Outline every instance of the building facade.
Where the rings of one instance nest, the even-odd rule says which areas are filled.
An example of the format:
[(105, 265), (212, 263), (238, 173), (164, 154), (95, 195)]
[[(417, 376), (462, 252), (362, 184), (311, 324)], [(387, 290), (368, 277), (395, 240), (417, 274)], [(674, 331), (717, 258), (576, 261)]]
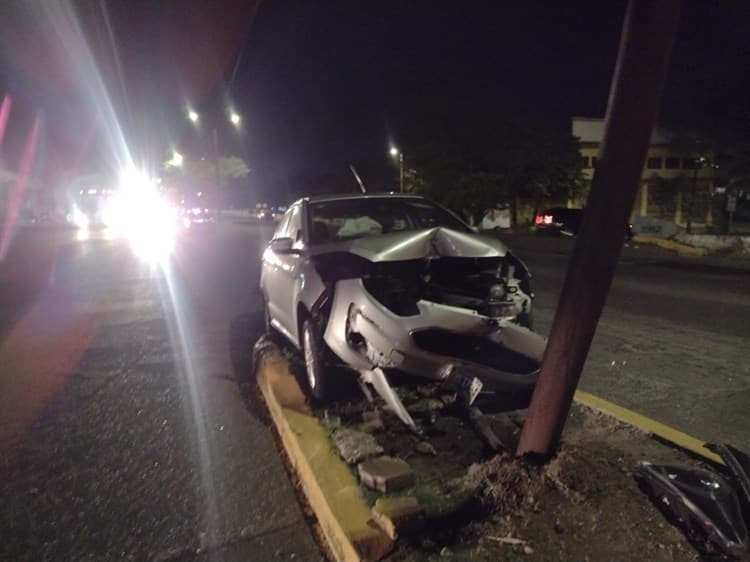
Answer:
[[(638, 195), (631, 216), (634, 221), (638, 217), (650, 217), (671, 220), (682, 227), (686, 225), (689, 211), (693, 226), (711, 227), (713, 220), (712, 196), (715, 185), (715, 171), (712, 154), (696, 144), (694, 139), (687, 141), (658, 126), (652, 132), (647, 155), (642, 172)], [(596, 167), (604, 131), (604, 120), (598, 118), (572, 117), (572, 134), (579, 139), (583, 175), (590, 185)]]

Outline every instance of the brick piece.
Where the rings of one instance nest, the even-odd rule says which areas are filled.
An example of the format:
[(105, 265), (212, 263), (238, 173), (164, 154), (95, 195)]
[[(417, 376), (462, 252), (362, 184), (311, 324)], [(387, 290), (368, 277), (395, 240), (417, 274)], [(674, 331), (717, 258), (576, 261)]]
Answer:
[(364, 485), (382, 492), (390, 492), (412, 486), (414, 483), (414, 476), (411, 468), (408, 463), (400, 459), (386, 456), (380, 457), (368, 460), (359, 464), (358, 469), (360, 479)]
[(418, 528), (423, 521), (423, 516), (424, 510), (415, 497), (406, 497), (378, 498), (372, 509), (372, 521), (378, 525), (392, 540), (396, 540), (400, 534), (404, 534), (412, 532)]
[(360, 461), (369, 457), (382, 454), (384, 451), (373, 436), (367, 433), (344, 427), (340, 427), (333, 432), (332, 439), (342, 458), (349, 464), (355, 464)]

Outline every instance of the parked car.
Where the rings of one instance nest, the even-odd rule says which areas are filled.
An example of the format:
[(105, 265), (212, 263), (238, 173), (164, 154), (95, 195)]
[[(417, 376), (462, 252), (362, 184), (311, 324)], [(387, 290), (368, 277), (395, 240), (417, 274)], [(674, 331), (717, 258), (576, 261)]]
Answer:
[[(537, 232), (557, 234), (567, 236), (577, 236), (582, 221), (584, 209), (556, 207), (542, 211), (535, 216), (534, 223)], [(633, 224), (626, 224), (626, 239), (629, 240), (633, 238)]]
[(394, 194), (368, 195), (305, 198), (294, 203), (283, 216), (263, 256), (260, 286), (266, 306), (266, 326), (279, 332), (303, 353), (310, 394), (319, 401), (325, 398), (333, 382), (323, 366), (327, 355), (360, 373), (362, 382), (371, 384), (408, 426), (415, 424), (388, 383), (386, 371), (396, 370), (442, 383), (471, 386), (473, 396), (482, 387), (509, 391), (534, 387), (546, 340), (530, 329), (533, 296), (528, 269), (498, 238), (477, 234), (453, 213), (421, 197)]

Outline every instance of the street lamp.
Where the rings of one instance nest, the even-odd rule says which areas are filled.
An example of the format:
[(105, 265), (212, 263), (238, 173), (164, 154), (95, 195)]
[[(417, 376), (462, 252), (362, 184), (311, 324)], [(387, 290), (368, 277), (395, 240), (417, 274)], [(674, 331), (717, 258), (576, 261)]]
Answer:
[(230, 116), (230, 120), (233, 125), (237, 126), (240, 124), (241, 120), (241, 116), (235, 112), (231, 112)]
[(403, 153), (399, 149), (394, 146), (390, 147), (390, 154), (393, 158), (398, 157), (399, 163), (400, 192), (403, 193), (404, 189), (404, 178), (403, 157)]
[(176, 151), (173, 151), (172, 158), (166, 163), (169, 165), (175, 167), (182, 167), (184, 160), (184, 158), (182, 154)]
[(199, 114), (196, 112), (192, 110), (191, 109), (188, 113), (188, 117), (191, 122), (196, 123), (198, 122), (199, 118)]

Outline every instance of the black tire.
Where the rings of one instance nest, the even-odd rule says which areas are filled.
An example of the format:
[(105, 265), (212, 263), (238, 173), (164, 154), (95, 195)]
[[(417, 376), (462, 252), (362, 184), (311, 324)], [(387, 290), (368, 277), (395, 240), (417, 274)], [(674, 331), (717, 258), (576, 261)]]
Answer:
[(326, 377), (324, 360), (325, 346), (317, 324), (312, 319), (308, 319), (303, 322), (301, 340), (303, 356), (305, 368), (307, 387), (311, 397), (318, 401), (324, 401), (328, 395), (328, 381)]

